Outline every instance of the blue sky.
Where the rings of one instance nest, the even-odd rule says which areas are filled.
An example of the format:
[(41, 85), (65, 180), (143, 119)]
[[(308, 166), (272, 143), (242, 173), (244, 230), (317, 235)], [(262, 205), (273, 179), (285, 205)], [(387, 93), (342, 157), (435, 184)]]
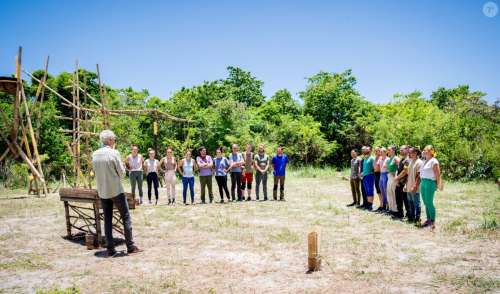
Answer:
[(83, 67), (94, 70), (96, 62), (100, 64), (104, 81), (114, 87), (131, 86), (136, 89), (148, 88), (152, 95), (167, 98), (183, 86), (187, 87), (227, 76), (226, 67), (230, 65), (238, 66), (250, 71), (264, 82), (264, 95), (271, 96), (277, 89), (288, 88), (295, 96), (307, 86), (305, 78), (322, 70), (336, 72), (351, 68), (358, 81), (357, 87), (363, 96), (374, 102), (388, 102), (394, 93), (421, 90), (426, 96), (439, 86), (452, 87), (461, 84), (469, 84), (473, 90), (480, 90), (487, 93), (487, 100), (492, 102), (500, 98), (500, 14), (490, 18), (483, 14), (483, 5), (489, 0), (356, 1), (114, 1), (18, 1), (2, 0), (0, 6), (0, 75), (10, 75), (14, 70), (14, 58), (18, 44), (24, 47), (23, 64), (27, 70), (42, 68), (45, 56), (51, 55), (50, 72), (71, 71), (77, 58)]

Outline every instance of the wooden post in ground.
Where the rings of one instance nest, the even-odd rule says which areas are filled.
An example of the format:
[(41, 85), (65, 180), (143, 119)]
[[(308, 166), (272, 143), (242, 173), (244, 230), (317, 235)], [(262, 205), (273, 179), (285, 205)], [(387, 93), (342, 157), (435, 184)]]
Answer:
[(308, 272), (311, 272), (320, 270), (321, 261), (320, 259), (319, 252), (318, 235), (316, 232), (312, 232), (308, 234)]
[[(92, 168), (91, 155), (90, 144), (89, 140), (90, 140), (89, 136), (84, 136), (84, 148), (85, 148), (84, 152), (86, 156), (86, 170), (85, 170), (87, 182), (87, 188), (90, 189), (92, 188), (92, 181), (91, 172)], [(83, 90), (84, 98), (84, 105), (87, 106), (87, 99), (88, 95), (87, 90), (87, 79), (85, 75), (84, 80)], [(84, 128), (88, 128), (88, 111), (83, 111), (83, 116)]]

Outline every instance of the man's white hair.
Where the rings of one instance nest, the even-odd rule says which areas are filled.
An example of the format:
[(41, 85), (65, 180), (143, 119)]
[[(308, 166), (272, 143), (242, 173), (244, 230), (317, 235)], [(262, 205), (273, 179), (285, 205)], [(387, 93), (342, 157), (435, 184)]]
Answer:
[(99, 135), (101, 143), (107, 145), (110, 138), (111, 139), (115, 139), (116, 137), (113, 131), (109, 130), (105, 130), (101, 131), (100, 135)]

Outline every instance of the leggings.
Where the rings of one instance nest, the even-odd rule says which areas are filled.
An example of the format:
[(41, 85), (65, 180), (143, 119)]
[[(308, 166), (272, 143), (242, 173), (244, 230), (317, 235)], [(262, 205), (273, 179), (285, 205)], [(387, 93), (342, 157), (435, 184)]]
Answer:
[(235, 199), (235, 195), (237, 192), (238, 200), (241, 201), (242, 199), (242, 192), (240, 188), (241, 188), (241, 172), (231, 172), (231, 197), (233, 201), (237, 199)]
[(191, 204), (195, 203), (194, 202), (194, 182), (195, 178), (193, 177), (182, 177), (183, 190), (182, 192), (184, 205), (186, 203), (186, 199), (187, 189), (189, 187), (191, 199)]
[(167, 191), (168, 200), (175, 200), (176, 193), (175, 189), (176, 179), (175, 170), (167, 170), (164, 177)]
[(139, 193), (139, 197), (142, 198), (143, 198), (143, 192), (142, 188), (143, 178), (143, 172), (142, 170), (140, 171), (131, 171), (129, 174), (130, 181), (132, 194), (136, 195), (135, 193), (136, 183)]
[(425, 178), (421, 180), (420, 189), (420, 193), (425, 206), (427, 219), (433, 222), (435, 221), (436, 213), (436, 212), (433, 201), (434, 199), (434, 194), (436, 190), (436, 181), (431, 179), (425, 179)]
[(225, 191), (226, 195), (228, 201), (231, 199), (227, 183), (227, 176), (215, 176), (216, 181), (219, 189), (219, 191), (221, 202), (224, 200), (224, 193)]
[(381, 194), (381, 189), (379, 184), (381, 175), (381, 172), (374, 172), (375, 178), (375, 187), (377, 194)]
[(382, 172), (380, 178), (379, 185), (382, 196), (383, 202), (381, 205), (383, 207), (387, 205), (387, 191), (388, 177), (388, 173), (386, 172)]
[(154, 186), (154, 191), (156, 199), (157, 201), (159, 197), (158, 189), (159, 183), (158, 174), (155, 172), (151, 172), (149, 173), (148, 173), (146, 178), (148, 187), (148, 200), (151, 200), (151, 190), (153, 184)]

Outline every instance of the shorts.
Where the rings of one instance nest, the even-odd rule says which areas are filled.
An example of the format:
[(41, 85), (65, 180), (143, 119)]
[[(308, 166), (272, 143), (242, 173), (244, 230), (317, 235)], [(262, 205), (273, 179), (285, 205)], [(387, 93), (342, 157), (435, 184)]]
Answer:
[(242, 190), (244, 190), (246, 185), (246, 189), (252, 189), (253, 175), (253, 173), (251, 172), (246, 172), (242, 173), (242, 187), (241, 185)]
[(363, 186), (365, 190), (367, 198), (368, 197), (370, 197), (374, 196), (374, 174), (371, 174), (363, 176)]

